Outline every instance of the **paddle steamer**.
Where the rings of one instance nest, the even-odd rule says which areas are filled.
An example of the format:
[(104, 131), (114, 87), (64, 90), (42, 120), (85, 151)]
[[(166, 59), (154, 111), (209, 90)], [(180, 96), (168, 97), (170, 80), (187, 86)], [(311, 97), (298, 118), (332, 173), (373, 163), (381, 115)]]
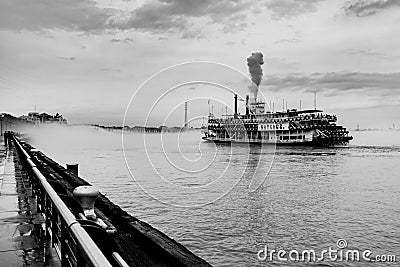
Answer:
[(235, 102), (234, 114), (230, 115), (225, 115), (220, 118), (216, 118), (213, 114), (209, 113), (208, 123), (203, 136), (204, 140), (222, 143), (253, 143), (282, 145), (321, 146), (330, 147), (347, 145), (349, 141), (353, 139), (346, 128), (337, 124), (337, 116), (332, 114), (327, 114), (322, 111), (317, 109), (308, 110), (287, 109), (286, 111), (267, 111), (265, 102), (255, 101), (249, 104), (249, 97), (246, 95), (246, 113), (242, 115), (237, 112), (237, 95), (235, 95)]

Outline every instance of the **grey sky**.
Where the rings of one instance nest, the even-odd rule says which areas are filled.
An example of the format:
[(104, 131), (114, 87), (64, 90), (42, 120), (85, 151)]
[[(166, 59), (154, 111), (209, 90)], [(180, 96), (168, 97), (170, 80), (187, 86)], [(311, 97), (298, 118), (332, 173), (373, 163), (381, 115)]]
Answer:
[[(264, 54), (264, 77), (260, 88), (267, 99), (281, 104), (284, 97), (292, 107), (297, 107), (300, 99), (307, 105), (312, 105), (312, 91), (317, 90), (320, 108), (340, 114), (342, 122), (353, 128), (359, 123), (368, 127), (388, 127), (394, 122), (400, 126), (400, 69), (400, 3), (395, 0), (268, 0), (262, 1), (254, 0), (151, 0), (119, 1), (101, 0), (97, 1), (81, 0), (1, 0), (0, 5), (0, 112), (10, 112), (16, 115), (22, 115), (33, 109), (35, 104), (40, 111), (63, 113), (72, 122), (90, 122), (112, 124), (121, 123), (124, 112), (130, 98), (144, 80), (153, 74), (171, 65), (189, 61), (208, 60), (226, 64), (247, 74), (246, 58), (253, 52), (260, 51)], [(131, 123), (142, 122), (147, 113), (138, 107)], [(207, 114), (207, 107), (201, 109), (202, 103), (191, 106), (192, 114)], [(166, 89), (160, 81), (151, 91), (154, 96), (162, 94)], [(173, 84), (182, 80), (177, 71), (166, 84)], [(242, 86), (245, 95), (247, 86), (244, 78), (235, 85)], [(201, 86), (193, 86), (187, 92), (203, 90)], [(203, 69), (204, 77), (212, 76), (211, 70)], [(170, 124), (179, 124), (181, 119), (178, 115)], [(228, 74), (224, 84), (233, 84)]]

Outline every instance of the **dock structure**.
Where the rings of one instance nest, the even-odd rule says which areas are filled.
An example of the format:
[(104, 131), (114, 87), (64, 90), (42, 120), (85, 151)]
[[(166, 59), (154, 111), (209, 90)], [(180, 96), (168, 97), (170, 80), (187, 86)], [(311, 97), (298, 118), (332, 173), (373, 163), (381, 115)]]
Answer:
[(0, 258), (7, 259), (14, 266), (23, 266), (27, 265), (38, 266), (195, 266), (212, 266), (204, 260), (192, 253), (182, 245), (146, 223), (132, 216), (113, 203), (93, 187), (86, 181), (77, 176), (77, 171), (68, 171), (62, 166), (13, 134), (9, 132), (5, 134), (4, 146), (0, 146), (0, 182), (1, 186), (0, 219), (0, 231), (10, 235), (2, 234), (0, 238), (1, 251)]
[(44, 266), (60, 266), (60, 261), (55, 255), (54, 250), (50, 247), (48, 242), (41, 242), (34, 233), (41, 228), (44, 219), (42, 215), (37, 212), (37, 205), (36, 200), (32, 195), (32, 190), (28, 178), (21, 168), (19, 159), (14, 149), (8, 149), (4, 143), (4, 138), (0, 136), (0, 252), (1, 266), (33, 266), (37, 267)]

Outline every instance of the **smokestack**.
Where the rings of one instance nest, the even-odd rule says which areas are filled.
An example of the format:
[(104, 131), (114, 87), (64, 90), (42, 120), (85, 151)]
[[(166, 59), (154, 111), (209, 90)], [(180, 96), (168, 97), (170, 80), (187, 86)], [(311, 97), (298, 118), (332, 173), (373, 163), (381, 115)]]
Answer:
[(234, 118), (237, 118), (237, 112), (238, 114), (237, 109), (237, 104), (238, 98), (237, 94), (235, 94), (234, 99)]
[(318, 109), (316, 107), (316, 103), (317, 99), (316, 101), (316, 95), (317, 93), (318, 92), (314, 91), (314, 110)]
[(185, 119), (184, 128), (188, 128), (188, 125), (187, 112), (188, 111), (187, 102), (185, 102)]
[(249, 115), (249, 95), (246, 95), (246, 115)]
[(249, 86), (250, 92), (254, 94), (253, 95), (254, 102), (256, 102), (257, 98), (258, 89), (262, 79), (263, 72), (261, 67), (264, 63), (263, 58), (263, 54), (260, 52), (256, 52), (251, 54), (251, 56), (247, 58), (247, 63), (251, 77), (252, 82), (254, 82)]

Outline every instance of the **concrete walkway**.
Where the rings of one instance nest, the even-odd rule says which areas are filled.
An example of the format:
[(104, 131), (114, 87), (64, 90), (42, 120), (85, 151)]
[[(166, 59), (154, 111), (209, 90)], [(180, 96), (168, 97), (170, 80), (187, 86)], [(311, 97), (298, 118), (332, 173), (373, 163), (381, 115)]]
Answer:
[(19, 162), (14, 149), (5, 149), (3, 137), (0, 137), (0, 265), (5, 267), (10, 266), (60, 266), (58, 258), (51, 248), (46, 250), (46, 255), (44, 255), (44, 245), (48, 248), (48, 244), (39, 242), (36, 234), (41, 227), (44, 220), (42, 216), (36, 213), (36, 202), (34, 197), (32, 197), (32, 192), (25, 173), (21, 169)]

